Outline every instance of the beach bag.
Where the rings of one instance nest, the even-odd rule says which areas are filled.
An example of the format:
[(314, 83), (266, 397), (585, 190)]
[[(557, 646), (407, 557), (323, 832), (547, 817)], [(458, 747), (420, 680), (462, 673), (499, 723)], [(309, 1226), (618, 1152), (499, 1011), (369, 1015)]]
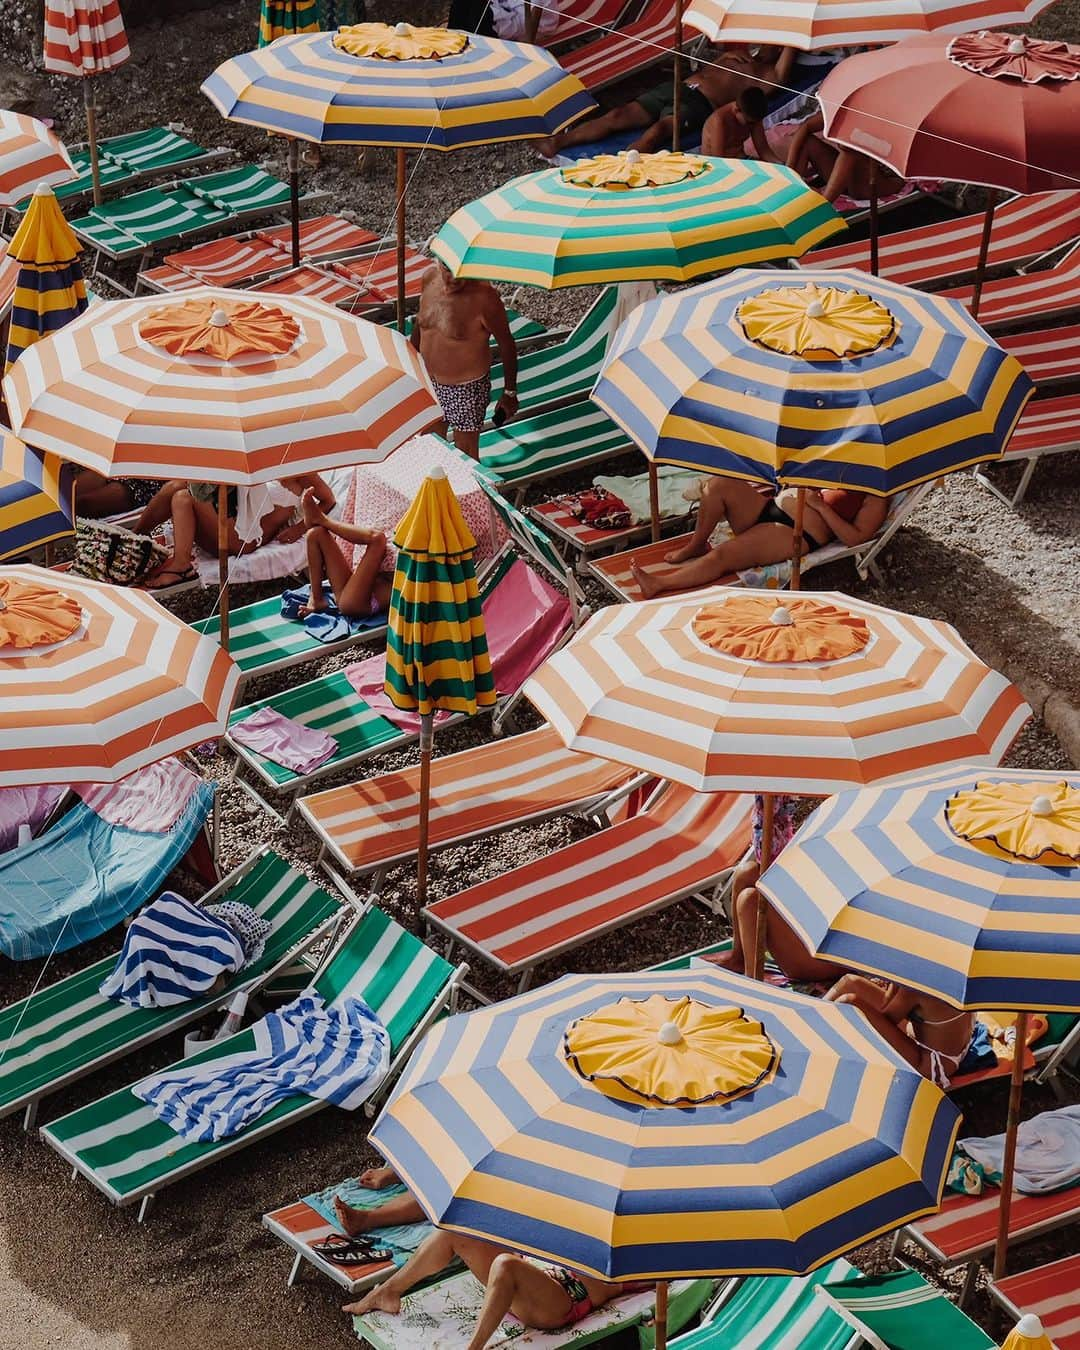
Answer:
[(168, 549), (157, 539), (139, 534), (113, 523), (79, 517), (76, 523), (75, 553), (71, 571), (76, 575), (120, 585), (136, 584), (168, 558)]

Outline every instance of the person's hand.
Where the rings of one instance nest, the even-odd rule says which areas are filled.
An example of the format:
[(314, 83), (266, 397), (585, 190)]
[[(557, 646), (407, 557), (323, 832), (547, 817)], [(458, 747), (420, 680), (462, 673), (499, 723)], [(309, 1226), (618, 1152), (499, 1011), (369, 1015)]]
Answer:
[(508, 394), (504, 392), (500, 397), (497, 403), (496, 408), (502, 410), (506, 419), (513, 417), (518, 410), (519, 402), (516, 394)]
[(287, 526), (280, 531), (276, 537), (277, 541), (284, 544), (289, 544), (297, 541), (306, 533), (306, 527), (305, 523), (301, 521)]
[(807, 505), (820, 512), (824, 509), (828, 509), (827, 505), (824, 501), (821, 491), (814, 489), (806, 489), (804, 500)]

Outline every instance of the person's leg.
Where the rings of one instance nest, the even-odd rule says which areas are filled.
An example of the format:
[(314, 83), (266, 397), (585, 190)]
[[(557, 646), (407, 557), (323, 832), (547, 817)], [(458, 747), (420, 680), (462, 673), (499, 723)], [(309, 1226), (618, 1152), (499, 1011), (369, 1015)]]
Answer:
[[(343, 1312), (359, 1314), (374, 1310), (395, 1314), (399, 1313), (402, 1295), (419, 1282), (444, 1270), (454, 1257), (456, 1235), (444, 1230), (436, 1230), (416, 1251), (406, 1264), (387, 1280), (370, 1291), (358, 1301), (343, 1305)], [(501, 1249), (492, 1247), (493, 1254)]]
[(92, 518), (99, 518), (121, 513), (130, 509), (132, 504), (130, 492), (124, 483), (118, 480), (111, 480), (91, 470), (82, 469), (76, 477), (74, 493), (75, 511), (77, 515)]
[[(809, 137), (805, 146), (807, 165), (810, 172), (818, 178), (822, 184), (828, 184), (837, 165), (839, 150), (815, 134)], [(811, 175), (802, 169), (802, 175), (805, 179)]]
[(390, 1197), (377, 1207), (369, 1210), (352, 1207), (339, 1197), (333, 1199), (334, 1212), (341, 1227), (348, 1236), (356, 1236), (377, 1228), (422, 1222), (426, 1217), (421, 1207), (411, 1194)]
[(641, 153), (650, 153), (663, 149), (670, 149), (673, 141), (674, 118), (669, 115), (661, 118), (645, 129), (642, 134), (633, 142), (631, 147)]
[(172, 553), (154, 572), (147, 582), (147, 589), (155, 590), (165, 588), (188, 576), (192, 568), (194, 547), (197, 529), (196, 507), (201, 504), (195, 502), (189, 490), (185, 488), (174, 493), (170, 502), (173, 527), (173, 540)]
[[(193, 500), (193, 506), (195, 522), (195, 541), (207, 552), (216, 556), (219, 548), (219, 520), (216, 504), (210, 501)], [(230, 519), (227, 523), (227, 550), (230, 555), (235, 555), (249, 548), (237, 535), (234, 521)]]
[(168, 519), (171, 513), (171, 503), (176, 493), (187, 489), (187, 480), (175, 479), (166, 482), (143, 509), (133, 527), (136, 533), (148, 534)]
[[(693, 558), (666, 573), (648, 573), (631, 558), (631, 572), (644, 598), (650, 598), (659, 594), (692, 589), (714, 583), (734, 572), (782, 562), (791, 557), (794, 547), (794, 534), (790, 526), (768, 522), (755, 525), (712, 549), (705, 556)], [(807, 549), (804, 538), (803, 553)]]
[(726, 520), (735, 534), (744, 532), (758, 521), (767, 504), (766, 498), (749, 481), (717, 475), (709, 478), (703, 487), (698, 515), (693, 535), (686, 545), (665, 555), (665, 561), (672, 563), (681, 563), (708, 554), (710, 536), (720, 522)]
[(333, 595), (338, 599), (353, 573), (329, 529), (322, 525), (309, 526), (306, 535), (306, 541), (310, 586), (310, 602), (300, 608), (300, 618), (305, 617), (307, 613), (318, 613), (326, 608), (323, 584), (328, 579)]
[(712, 964), (737, 973), (744, 973), (746, 968), (746, 952), (752, 948), (755, 939), (756, 909), (757, 890), (751, 886), (736, 893), (732, 908), (733, 945), (730, 951), (705, 954), (703, 959)]
[[(835, 981), (844, 974), (843, 968), (831, 962), (814, 957), (807, 949), (799, 935), (771, 904), (766, 901), (766, 948), (776, 964), (788, 979), (801, 982)], [(756, 934), (757, 890), (751, 889), (740, 895), (738, 903), (746, 908), (743, 930), (744, 934)]]
[(639, 102), (635, 101), (610, 110), (595, 117), (579, 122), (554, 136), (538, 140), (536, 144), (540, 154), (550, 158), (565, 148), (589, 143), (626, 130), (648, 127), (654, 120), (654, 115)]
[(480, 459), (479, 448), (480, 430), (463, 430), (456, 427), (453, 432), (453, 445), (477, 463)]
[[(482, 1350), (507, 1314), (511, 1312), (525, 1325), (540, 1330), (552, 1330), (565, 1325), (573, 1309), (569, 1296), (563, 1288), (543, 1270), (519, 1256), (502, 1251), (491, 1260), (486, 1281), (485, 1299), (467, 1350)], [(466, 1259), (460, 1249), (458, 1254)]]
[(374, 597), (380, 607), (384, 606), (389, 597), (389, 584), (384, 577), (380, 588), (379, 578), (386, 547), (386, 536), (374, 531), (366, 545), (365, 552), (349, 578), (340, 589), (335, 586), (335, 594), (340, 612), (347, 617), (368, 617), (373, 611), (372, 602)]

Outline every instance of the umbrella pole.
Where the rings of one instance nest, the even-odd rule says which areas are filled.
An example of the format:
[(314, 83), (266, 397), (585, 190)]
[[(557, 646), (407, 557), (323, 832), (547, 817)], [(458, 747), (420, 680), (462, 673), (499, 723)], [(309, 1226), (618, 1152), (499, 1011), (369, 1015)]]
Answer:
[(661, 536), (659, 492), (658, 483), (658, 471), (655, 462), (650, 461), (648, 466), (651, 537), (653, 542), (658, 542)]
[(84, 102), (87, 122), (92, 182), (93, 205), (97, 206), (101, 204), (102, 199), (97, 139), (96, 110), (90, 80), (84, 77), (83, 82)]
[(528, 0), (524, 2), (524, 35), (526, 43), (535, 44), (537, 39), (541, 16), (541, 11)]
[(972, 295), (971, 310), (972, 317), (977, 318), (984, 282), (995, 209), (997, 202), (997, 193), (990, 189), (988, 204), (985, 213), (980, 243), (975, 282)]
[(229, 603), (228, 504), (228, 488), (224, 485), (218, 485), (218, 541), (220, 644), (227, 653), (229, 648)]
[(797, 591), (801, 589), (801, 562), (803, 537), (803, 525), (805, 505), (805, 488), (799, 487), (797, 492), (793, 531), (793, 542), (792, 569), (790, 583), (790, 590)]
[(656, 1298), (654, 1324), (655, 1342), (655, 1350), (666, 1350), (667, 1344), (668, 1301), (669, 1286), (666, 1281), (656, 1283)]
[(683, 31), (683, 12), (684, 0), (676, 0), (674, 36), (673, 94), (672, 115), (673, 122), (672, 131), (672, 151), (679, 152), (681, 144), (681, 119), (682, 113), (681, 102), (682, 51)]
[(419, 823), (417, 861), (417, 898), (421, 908), (426, 904), (427, 888), (430, 793), (430, 774), (433, 734), (433, 713), (421, 714), (420, 743)]
[(291, 240), (292, 265), (295, 269), (300, 266), (300, 204), (299, 181), (299, 146), (295, 138), (288, 138), (287, 162), (290, 194)]
[(1006, 1270), (1016, 1148), (1023, 1087), (1028, 1015), (1022, 1011), (1017, 1017), (1015, 1028), (1014, 1055), (1009, 1098), (999, 1208), (999, 1220), (994, 1259), (994, 1280), (1002, 1278)]
[(404, 333), (405, 319), (405, 204), (407, 180), (406, 150), (399, 148), (396, 153), (396, 238), (397, 260), (397, 296), (396, 313), (398, 330)]
[(872, 161), (870, 171), (870, 196), (869, 213), (870, 235), (870, 271), (875, 277), (879, 275), (879, 212), (878, 173), (876, 163)]
[[(763, 980), (766, 950), (767, 902), (759, 885), (757, 895), (754, 952), (746, 954), (748, 962), (748, 974), (755, 980)], [(763, 793), (761, 854), (759, 868), (759, 878), (766, 871), (772, 860), (775, 805), (773, 793)], [(733, 903), (738, 898), (733, 896)]]

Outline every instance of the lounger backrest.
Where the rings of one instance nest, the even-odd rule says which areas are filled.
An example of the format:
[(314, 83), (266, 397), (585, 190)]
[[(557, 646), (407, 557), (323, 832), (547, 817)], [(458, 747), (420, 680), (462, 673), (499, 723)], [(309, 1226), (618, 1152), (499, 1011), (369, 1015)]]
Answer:
[(179, 186), (184, 190), (222, 210), (237, 214), (258, 209), (270, 209), (288, 205), (290, 198), (288, 185), (256, 166), (248, 165), (182, 181)]
[(547, 534), (508, 501), (494, 484), (479, 474), (476, 480), (487, 497), (494, 515), (516, 545), (535, 563), (550, 574), (559, 584), (564, 586), (573, 581), (567, 566)]
[(838, 1312), (824, 1306), (816, 1290), (858, 1273), (850, 1263), (841, 1258), (806, 1277), (754, 1276), (739, 1279), (712, 1315), (705, 1318), (701, 1326), (672, 1341), (672, 1350), (724, 1350), (731, 1345), (741, 1350), (844, 1350), (858, 1341), (858, 1335)]
[[(562, 342), (521, 355), (518, 367), (518, 389), (528, 407), (552, 401), (570, 393), (588, 391), (598, 374), (612, 329), (618, 297), (617, 286), (607, 286), (600, 294), (569, 335)], [(492, 369), (493, 393), (501, 391), (503, 379), (502, 366), (497, 362)]]
[(928, 1345), (948, 1346), (950, 1350), (994, 1350), (995, 1342), (939, 1289), (930, 1285), (918, 1272), (906, 1270), (870, 1277), (855, 1277), (819, 1288), (818, 1299), (836, 1309), (874, 1350), (925, 1350)]
[(670, 49), (676, 10), (675, 0), (649, 0), (642, 13), (634, 22), (624, 25), (622, 31), (604, 34), (561, 58), (561, 63), (565, 69), (579, 77), (588, 89), (596, 89), (663, 60)]

